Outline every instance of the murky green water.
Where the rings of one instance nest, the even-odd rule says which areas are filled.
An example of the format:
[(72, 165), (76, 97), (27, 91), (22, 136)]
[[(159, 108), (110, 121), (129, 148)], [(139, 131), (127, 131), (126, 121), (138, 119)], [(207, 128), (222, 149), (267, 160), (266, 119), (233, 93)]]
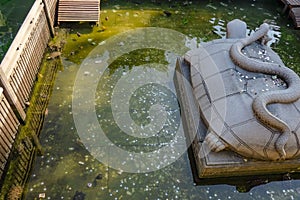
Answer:
[[(172, 150), (176, 146), (186, 147), (183, 138), (173, 139), (180, 128), (179, 110), (172, 81), (172, 72), (176, 56), (182, 55), (193, 46), (193, 41), (207, 41), (221, 37), (213, 31), (217, 31), (222, 36), (222, 29), (229, 20), (240, 18), (246, 21), (250, 30), (256, 28), (265, 20), (280, 28), (279, 42), (272, 44), (273, 48), (281, 55), (286, 64), (299, 72), (300, 33), (291, 29), (290, 21), (286, 21), (286, 16), (279, 16), (282, 6), (273, 1), (256, 2), (248, 1), (237, 3), (202, 1), (198, 3), (194, 2), (185, 4), (181, 1), (169, 1), (161, 4), (149, 2), (135, 4), (130, 1), (102, 1), (101, 27), (92, 27), (88, 24), (74, 25), (67, 24), (63, 26), (70, 32), (65, 35), (67, 41), (63, 54), (63, 69), (59, 72), (50, 103), (48, 108), (49, 112), (41, 134), (41, 141), (46, 153), (36, 159), (29, 182), (25, 199), (37, 199), (43, 195), (47, 199), (72, 199), (77, 193), (77, 198), (82, 197), (86, 199), (295, 199), (300, 198), (300, 182), (296, 180), (273, 182), (253, 188), (249, 193), (239, 193), (234, 186), (224, 184), (195, 186), (187, 153), (179, 154), (170, 151), (169, 156), (149, 163), (133, 162), (137, 156), (137, 152), (151, 152), (168, 145)], [(150, 136), (145, 132), (145, 138), (138, 138), (125, 134), (127, 128), (146, 129), (148, 124), (155, 121), (155, 109), (150, 109), (157, 104), (161, 105), (157, 108), (165, 111), (165, 120), (161, 131)], [(73, 115), (86, 114), (90, 108), (90, 104), (94, 105), (96, 120), (109, 140), (99, 137), (91, 118), (81, 118), (86, 126), (85, 132), (77, 133)], [(81, 87), (78, 89), (81, 99), (95, 86), (94, 100), (81, 102), (75, 114), (72, 101), (74, 85), (78, 77), (82, 77)], [(136, 123), (132, 126), (118, 121), (123, 112), (114, 112), (126, 107), (131, 119)], [(111, 141), (117, 146), (130, 152), (129, 157), (121, 158), (106, 141)], [(160, 169), (141, 173), (128, 173), (121, 166), (130, 166), (141, 171), (147, 169), (147, 165)], [(133, 91), (128, 103), (122, 101), (130, 90), (131, 82), (145, 84)], [(166, 77), (163, 83), (147, 82), (149, 76)], [(136, 28), (151, 27), (168, 28), (160, 33)], [(167, 17), (162, 11), (171, 11), (171, 16)], [(144, 46), (139, 46), (141, 39), (146, 38)], [(167, 165), (173, 155), (176, 161)], [(122, 37), (112, 37), (119, 33), (123, 33)], [(106, 165), (116, 166), (116, 162), (120, 167), (112, 168)], [(96, 142), (96, 151), (91, 150)], [(169, 29), (177, 31), (169, 34)], [(131, 39), (122, 40), (127, 37)]]
[(30, 9), (34, 1), (32, 0), (25, 1), (21, 0), (0, 0), (0, 60), (3, 60), (2, 59), (9, 47), (22, 23)]

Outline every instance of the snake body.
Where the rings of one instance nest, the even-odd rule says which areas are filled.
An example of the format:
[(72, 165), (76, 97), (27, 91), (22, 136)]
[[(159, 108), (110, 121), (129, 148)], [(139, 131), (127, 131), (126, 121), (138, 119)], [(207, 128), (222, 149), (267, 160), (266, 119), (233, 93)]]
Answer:
[(264, 93), (259, 94), (253, 101), (252, 106), (253, 111), (257, 119), (266, 125), (276, 129), (281, 133), (275, 142), (275, 148), (279, 155), (279, 158), (270, 158), (276, 160), (284, 160), (286, 157), (285, 146), (291, 134), (291, 129), (288, 124), (271, 113), (267, 108), (267, 104), (278, 103), (283, 103), (287, 104), (296, 101), (300, 98), (300, 79), (296, 73), (292, 70), (284, 66), (274, 63), (269, 62), (265, 62), (247, 57), (248, 56), (243, 55), (242, 50), (244, 47), (252, 43), (266, 35), (269, 29), (269, 25), (265, 23), (260, 26), (259, 30), (250, 36), (237, 41), (231, 46), (230, 51), (230, 56), (233, 62), (238, 66), (245, 70), (257, 73), (262, 73), (272, 75), (276, 75), (287, 83), (287, 88), (284, 90), (269, 91)]

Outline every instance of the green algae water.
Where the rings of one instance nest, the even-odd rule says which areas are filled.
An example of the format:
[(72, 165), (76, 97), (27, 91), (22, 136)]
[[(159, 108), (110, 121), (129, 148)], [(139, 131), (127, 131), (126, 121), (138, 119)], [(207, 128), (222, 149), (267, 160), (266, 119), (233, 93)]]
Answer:
[[(45, 152), (43, 156), (36, 157), (31, 176), (24, 195), (24, 199), (179, 199), (300, 199), (300, 182), (296, 180), (287, 180), (289, 176), (282, 177), (283, 181), (271, 182), (265, 179), (260, 183), (265, 183), (245, 193), (240, 193), (235, 186), (224, 184), (209, 184), (195, 185), (187, 152), (180, 153), (172, 151), (174, 146), (185, 148), (184, 138), (176, 136), (181, 124), (179, 108), (174, 91), (172, 76), (177, 56), (182, 56), (188, 49), (196, 47), (199, 43), (219, 38), (224, 35), (226, 23), (235, 18), (241, 19), (247, 22), (250, 32), (265, 21), (273, 25), (273, 41), (271, 45), (287, 65), (299, 73), (300, 32), (292, 29), (291, 21), (280, 15), (282, 7), (279, 2), (269, 1), (260, 2), (254, 1), (233, 2), (225, 1), (221, 2), (205, 1), (198, 2), (190, 1), (102, 1), (101, 23), (98, 27), (88, 23), (78, 24), (64, 23), (60, 32), (63, 32), (65, 44), (62, 57), (63, 67), (58, 74), (48, 108), (48, 113), (41, 135), (41, 142)], [(129, 136), (124, 133), (128, 129), (144, 130), (151, 121), (161, 123), (150, 116), (155, 116), (155, 109), (151, 108), (158, 104), (162, 107), (155, 107), (164, 111), (166, 121), (158, 134), (139, 137)], [(169, 145), (170, 153), (158, 161), (152, 162), (131, 162), (137, 158), (137, 152), (151, 152)], [(95, 117), (105, 135), (109, 140), (99, 137), (91, 118), (76, 119), (76, 115), (90, 110), (90, 103), (95, 111)], [(122, 109), (124, 106), (136, 126), (128, 126), (118, 120), (125, 112), (114, 112)], [(90, 94), (89, 90), (96, 90), (92, 99), (85, 99), (76, 110), (72, 101), (77, 94), (82, 98)], [(130, 83), (137, 81), (146, 83), (133, 91), (128, 102), (122, 100), (127, 98), (126, 94), (131, 92)], [(106, 143), (110, 141), (116, 146), (129, 152), (129, 155), (123, 158), (114, 151), (114, 146)], [(159, 84), (147, 81), (149, 76), (160, 76), (166, 78)], [(84, 132), (80, 132), (78, 125), (81, 121), (85, 125)], [(139, 46), (143, 38), (147, 39), (143, 45)], [(141, 173), (130, 173), (129, 168)], [(125, 89), (117, 91), (121, 84)], [(92, 151), (96, 141), (98, 148)], [(78, 88), (78, 77), (82, 78)]]
[(1, 0), (0, 3), (0, 60), (2, 60), (11, 43), (16, 35), (26, 16), (34, 2), (33, 0), (24, 1), (20, 0)]

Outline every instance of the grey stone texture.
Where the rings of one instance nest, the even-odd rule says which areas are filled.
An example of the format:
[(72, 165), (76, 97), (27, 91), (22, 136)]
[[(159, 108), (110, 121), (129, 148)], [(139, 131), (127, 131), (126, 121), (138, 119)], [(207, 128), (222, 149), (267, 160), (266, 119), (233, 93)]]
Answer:
[[(251, 73), (244, 70), (235, 65), (231, 60), (229, 54), (229, 50), (231, 46), (236, 40), (228, 39), (218, 40), (204, 44), (199, 48), (187, 54), (192, 56), (189, 62), (191, 70), (191, 83), (193, 88), (193, 92), (204, 121), (213, 134), (218, 135), (228, 148), (246, 157), (267, 160), (273, 160), (269, 155), (274, 155), (276, 150), (274, 142), (280, 134), (278, 131), (264, 125), (254, 116), (252, 109), (253, 98), (262, 93), (273, 90), (282, 90), (286, 89), (286, 84), (274, 75), (270, 75)], [(282, 119), (288, 123), (294, 133), (297, 140), (300, 135), (299, 130), (295, 128), (300, 126), (300, 113), (295, 105), (300, 103), (296, 103), (284, 105), (276, 104), (270, 106), (272, 111)], [(245, 49), (243, 54), (255, 56), (257, 60), (267, 58), (271, 62), (275, 62), (278, 58), (277, 54), (271, 49), (264, 46), (259, 43), (256, 43)], [(299, 147), (291, 140), (287, 145), (288, 149), (286, 158), (291, 159), (299, 156), (300, 152), (298, 152)], [(230, 134), (222, 134), (223, 130)], [(231, 140), (232, 136), (237, 140)]]
[[(243, 115), (238, 115), (235, 116), (230, 123), (233, 131), (229, 131), (227, 126), (219, 132), (220, 136), (237, 145), (228, 149), (218, 152), (212, 152), (204, 138), (207, 136), (209, 127), (207, 121), (203, 120), (204, 116), (200, 112), (199, 105), (205, 103), (205, 110), (212, 108), (205, 94), (201, 99), (207, 99), (200, 102), (196, 102), (192, 85), (189, 80), (190, 70), (188, 63), (183, 60), (179, 60), (176, 69), (174, 80), (178, 97), (181, 107), (181, 112), (187, 143), (191, 143), (191, 147), (193, 151), (193, 155), (195, 159), (198, 176), (202, 178), (234, 177), (235, 176), (261, 175), (294, 172), (299, 172), (300, 159), (295, 159), (287, 160), (279, 162), (259, 160), (250, 158), (239, 154), (235, 152), (240, 150), (241, 148), (245, 148), (241, 140), (250, 140), (249, 145), (252, 145), (252, 150), (248, 150), (250, 156), (255, 153), (256, 145), (261, 143), (265, 144), (264, 154), (271, 155), (277, 153), (271, 145), (274, 143), (278, 133), (273, 133), (262, 125), (252, 116), (250, 116), (251, 110), (248, 105), (247, 111), (244, 110)], [(298, 135), (294, 134), (290, 137), (286, 150), (292, 154), (296, 153), (298, 149), (297, 143), (298, 139)], [(212, 126), (224, 127), (221, 119), (217, 117)], [(230, 112), (236, 112), (233, 110), (238, 110), (241, 108), (234, 105), (230, 101), (225, 102), (233, 108)], [(254, 133), (267, 134), (263, 141), (258, 137)], [(300, 103), (298, 100), (294, 105), (299, 112)], [(244, 116), (251, 118), (243, 123), (240, 122)], [(299, 133), (300, 125), (298, 124), (295, 129)], [(205, 114), (213, 117), (209, 117), (214, 119), (215, 114)], [(243, 97), (250, 96), (243, 92)], [(242, 104), (238, 105), (242, 107), (246, 107)], [(271, 106), (277, 107), (278, 105), (275, 104)], [(223, 104), (219, 102), (215, 105), (218, 107), (218, 103)], [(273, 134), (273, 138), (269, 135)], [(227, 115), (232, 115), (231, 113)]]
[[(283, 90), (287, 88), (285, 82), (280, 79), (275, 75), (269, 75), (257, 73), (252, 73), (244, 70), (235, 65), (231, 60), (229, 54), (229, 50), (232, 44), (238, 40), (234, 38), (243, 38), (247, 34), (240, 30), (233, 33), (228, 33), (228, 39), (224, 39), (216, 40), (203, 44), (197, 49), (189, 51), (183, 58), (178, 60), (176, 68), (175, 81), (176, 88), (181, 106), (184, 126), (186, 134), (192, 145), (199, 177), (208, 177), (235, 176), (274, 173), (281, 173), (291, 171), (298, 171), (300, 152), (299, 140), (300, 136), (300, 100), (290, 104), (283, 104), (275, 103), (268, 106), (268, 110), (286, 122), (292, 128), (292, 134), (289, 138), (285, 148), (287, 155), (287, 160), (278, 162), (269, 160), (279, 155), (275, 148), (275, 142), (281, 133), (261, 123), (254, 115), (252, 108), (253, 99), (258, 95), (265, 92), (273, 90)], [(243, 53), (248, 56), (255, 59), (265, 60), (281, 64), (282, 62), (277, 54), (270, 48), (255, 42), (243, 49)], [(212, 133), (216, 139), (224, 144), (225, 149), (215, 153), (205, 138)], [(235, 20), (231, 23), (228, 23), (228, 27), (235, 27), (238, 23), (238, 30), (242, 27), (245, 29), (245, 24)], [(190, 117), (189, 113), (195, 113)], [(196, 116), (199, 113), (200, 118)]]

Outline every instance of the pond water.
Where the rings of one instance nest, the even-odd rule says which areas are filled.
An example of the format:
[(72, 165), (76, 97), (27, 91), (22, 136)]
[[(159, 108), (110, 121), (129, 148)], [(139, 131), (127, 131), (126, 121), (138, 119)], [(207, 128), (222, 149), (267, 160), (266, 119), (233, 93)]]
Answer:
[(88, 23), (80, 24), (63, 24), (60, 33), (66, 42), (62, 59), (63, 67), (57, 76), (51, 99), (48, 107), (49, 113), (45, 120), (40, 139), (45, 151), (44, 155), (36, 158), (26, 191), (25, 199), (208, 199), (300, 199), (300, 182), (296, 180), (275, 181), (256, 187), (245, 193), (238, 192), (235, 186), (224, 184), (204, 184), (196, 186), (194, 183), (181, 123), (180, 114), (173, 83), (173, 75), (176, 57), (184, 54), (188, 49), (195, 48), (203, 42), (222, 37), (227, 22), (235, 18), (243, 19), (249, 26), (249, 33), (265, 21), (272, 24), (273, 29), (270, 33), (274, 40), (269, 44), (280, 54), (286, 65), (299, 72), (300, 62), (299, 58), (300, 44), (299, 31), (292, 30), (290, 21), (280, 14), (283, 5), (273, 1), (214, 2), (210, 1), (157, 1), (102, 1), (101, 26), (92, 26)]
[(17, 33), (18, 30), (22, 24), (34, 1), (35, 0), (22, 1), (24, 0), (0, 0), (0, 60), (2, 60), (5, 54), (14, 38)]

